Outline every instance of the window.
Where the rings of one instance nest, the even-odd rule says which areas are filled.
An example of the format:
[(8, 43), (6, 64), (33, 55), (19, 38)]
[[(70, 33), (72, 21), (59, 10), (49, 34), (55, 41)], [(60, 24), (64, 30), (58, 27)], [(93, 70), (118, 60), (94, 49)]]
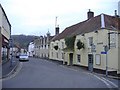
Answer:
[(110, 41), (109, 44), (110, 42), (110, 47), (116, 47), (116, 35), (117, 34), (113, 33), (111, 34), (110, 35)]
[(77, 57), (77, 62), (79, 62), (80, 64), (81, 59), (81, 55), (78, 54)]
[(64, 49), (64, 42), (62, 42), (62, 49)]
[(101, 63), (101, 55), (100, 54), (96, 54), (95, 61), (96, 59), (96, 65), (100, 65)]
[(45, 48), (46, 50), (46, 46), (45, 44)]
[(89, 46), (92, 46), (93, 42), (93, 37), (89, 37), (88, 40), (89, 38)]
[(58, 58), (58, 53), (56, 53), (56, 57)]
[(62, 53), (62, 59), (64, 59), (65, 53)]

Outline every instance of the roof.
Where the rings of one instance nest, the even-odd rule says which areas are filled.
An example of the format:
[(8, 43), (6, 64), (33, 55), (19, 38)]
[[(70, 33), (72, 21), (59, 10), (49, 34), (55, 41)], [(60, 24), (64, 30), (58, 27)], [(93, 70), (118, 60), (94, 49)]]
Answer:
[[(120, 18), (114, 16), (110, 16), (105, 14), (101, 14), (100, 15), (93, 17), (92, 18), (76, 24), (66, 28), (65, 30), (58, 35), (56, 36), (52, 39), (53, 41), (62, 39), (66, 37), (74, 36), (80, 34), (82, 34), (94, 31), (99, 30), (103, 28), (106, 29), (104, 28), (108, 29), (117, 30), (120, 26), (117, 25), (119, 25), (118, 22), (120, 22)], [(102, 16), (103, 15), (104, 18), (102, 19), (101, 20)], [(102, 27), (102, 24), (104, 24), (104, 27)]]

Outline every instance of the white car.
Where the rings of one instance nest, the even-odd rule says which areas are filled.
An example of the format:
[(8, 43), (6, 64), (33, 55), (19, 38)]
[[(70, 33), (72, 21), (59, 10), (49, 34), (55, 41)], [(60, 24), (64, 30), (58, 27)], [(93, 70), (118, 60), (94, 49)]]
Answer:
[(19, 61), (29, 61), (29, 59), (28, 55), (24, 54), (21, 54), (19, 57)]

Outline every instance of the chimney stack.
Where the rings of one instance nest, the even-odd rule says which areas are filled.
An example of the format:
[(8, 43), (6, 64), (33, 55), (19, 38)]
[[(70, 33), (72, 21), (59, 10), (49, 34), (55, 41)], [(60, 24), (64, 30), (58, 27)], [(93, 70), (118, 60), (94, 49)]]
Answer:
[(115, 17), (119, 17), (119, 15), (117, 15), (117, 10), (115, 10)]
[(92, 19), (90, 18), (94, 17), (94, 12), (90, 11), (90, 8), (89, 11), (87, 13), (88, 19)]
[(59, 26), (57, 26), (56, 28), (55, 26), (55, 32), (57, 36), (59, 33)]
[(57, 25), (57, 18), (59, 17), (56, 17), (55, 24), (55, 35), (58, 35), (59, 33), (59, 25)]

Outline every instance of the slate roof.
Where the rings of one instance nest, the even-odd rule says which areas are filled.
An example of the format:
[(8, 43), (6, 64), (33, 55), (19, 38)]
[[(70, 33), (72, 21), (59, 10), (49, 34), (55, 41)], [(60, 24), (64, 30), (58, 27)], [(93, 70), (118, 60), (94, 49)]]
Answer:
[[(101, 27), (101, 16), (102, 14), (99, 15), (94, 17), (92, 17), (92, 18), (76, 24), (66, 28), (65, 30), (58, 35), (53, 38), (52, 41), (63, 39), (63, 38), (73, 36), (80, 34), (82, 34), (98, 30), (99, 30), (103, 29)], [(114, 30), (118, 30), (119, 27), (120, 29), (119, 23), (120, 25), (120, 18), (117, 17), (104, 14), (102, 15), (104, 15), (104, 19), (105, 27), (103, 28)]]

